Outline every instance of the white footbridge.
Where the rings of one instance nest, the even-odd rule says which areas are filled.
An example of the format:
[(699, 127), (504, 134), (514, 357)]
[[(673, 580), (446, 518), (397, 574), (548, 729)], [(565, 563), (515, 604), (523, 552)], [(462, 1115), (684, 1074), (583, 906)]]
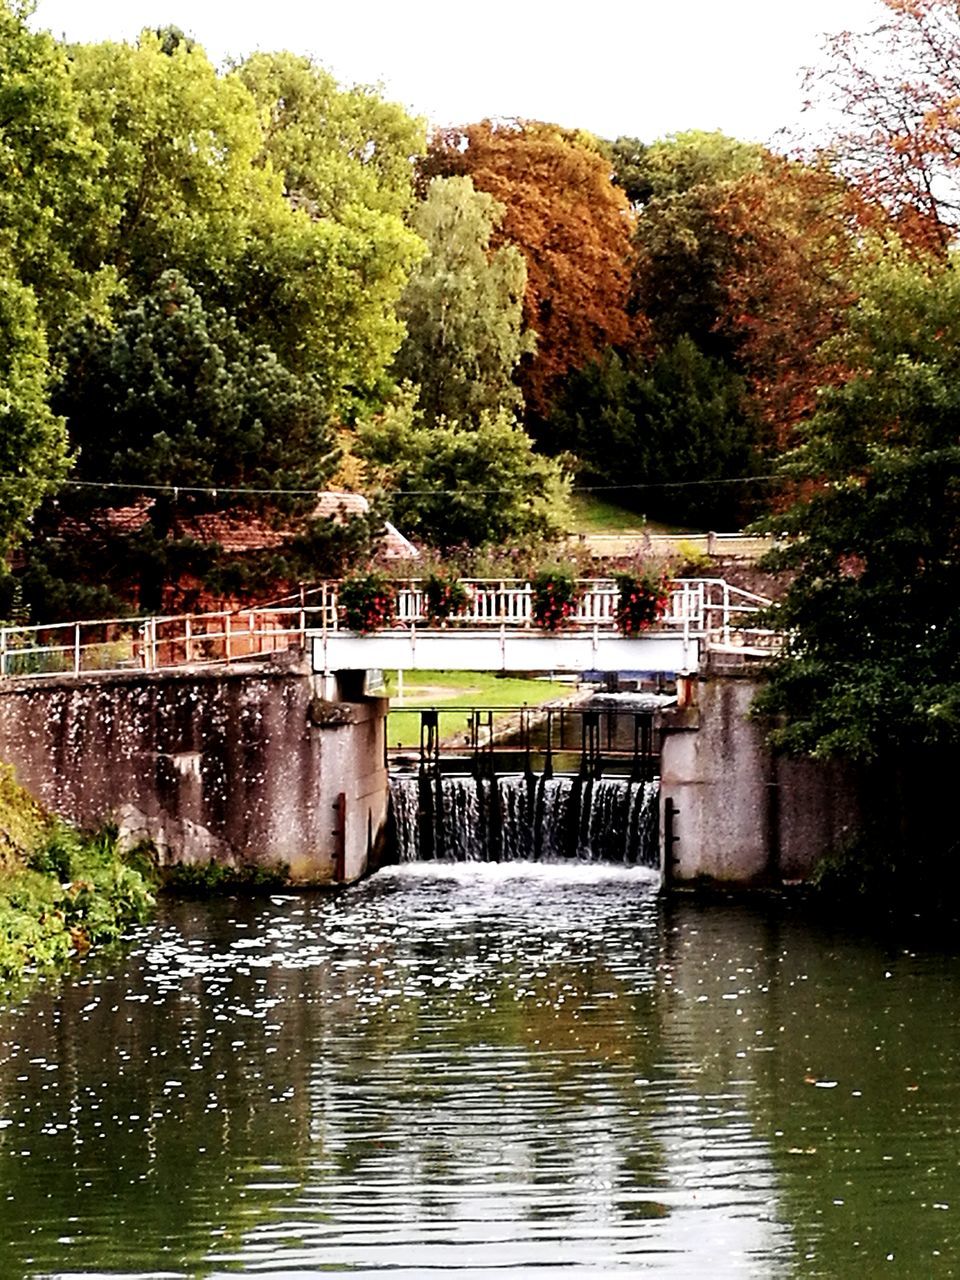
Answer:
[(612, 579), (585, 579), (577, 583), (576, 606), (559, 630), (542, 630), (534, 622), (534, 593), (530, 582), (515, 579), (465, 580), (465, 608), (439, 626), (426, 615), (423, 582), (413, 579), (394, 583), (395, 621), (382, 629), (364, 635), (345, 627), (338, 582), (328, 581), (267, 605), (195, 614), (95, 620), (36, 627), (0, 627), (0, 677), (30, 677), (124, 670), (159, 671), (178, 667), (241, 662), (290, 649), (307, 654), (316, 674), (370, 669), (555, 672), (564, 673), (629, 671), (671, 674), (697, 671), (708, 650), (760, 657), (776, 651), (781, 637), (767, 622), (770, 600), (715, 578), (683, 578), (667, 584), (665, 610), (649, 628), (635, 635), (623, 635), (618, 625), (619, 585)]

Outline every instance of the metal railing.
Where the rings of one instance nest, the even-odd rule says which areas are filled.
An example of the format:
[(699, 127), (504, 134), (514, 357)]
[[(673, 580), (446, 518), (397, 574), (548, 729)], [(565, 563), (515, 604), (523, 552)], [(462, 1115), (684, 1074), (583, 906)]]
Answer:
[[(104, 619), (26, 627), (0, 627), (0, 677), (30, 677), (54, 674), (81, 674), (93, 671), (156, 671), (175, 667), (239, 661), (293, 649), (305, 649), (310, 635), (345, 631), (336, 582), (329, 581), (264, 606), (196, 614)], [(682, 633), (686, 639), (703, 639), (711, 648), (763, 653), (778, 647), (778, 632), (757, 625), (758, 617), (771, 603), (768, 599), (733, 586), (720, 578), (681, 579), (668, 584), (666, 610), (650, 631)], [(468, 598), (465, 609), (442, 625), (451, 630), (534, 630), (532, 587), (521, 579), (477, 580), (464, 580)], [(581, 579), (576, 606), (564, 629), (570, 632), (616, 633), (619, 592), (613, 579)], [(429, 627), (422, 580), (410, 579), (395, 583), (397, 631)]]
[(552, 777), (556, 773), (579, 774), (583, 777), (628, 776), (637, 781), (650, 781), (658, 771), (660, 735), (653, 709), (574, 706), (562, 702), (537, 706), (431, 707), (391, 708), (390, 715), (419, 720), (419, 746), (387, 748), (389, 763), (409, 768), (414, 762), (421, 772), (459, 774), (468, 773), (478, 777), (493, 777), (503, 772)]

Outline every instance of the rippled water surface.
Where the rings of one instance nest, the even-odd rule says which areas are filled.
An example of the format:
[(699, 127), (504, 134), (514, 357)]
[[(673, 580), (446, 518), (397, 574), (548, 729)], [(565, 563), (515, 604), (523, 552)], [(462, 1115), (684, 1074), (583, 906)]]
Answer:
[(660, 903), (642, 871), (512, 865), (396, 868), (335, 898), (284, 896), (253, 903), (167, 904), (156, 923), (137, 932), (127, 953), (85, 963), (72, 978), (44, 985), (0, 1015), (0, 1276), (265, 1276), (326, 1275), (469, 1278), (565, 1275), (919, 1277), (960, 1275), (960, 965), (955, 958), (841, 939), (776, 910)]

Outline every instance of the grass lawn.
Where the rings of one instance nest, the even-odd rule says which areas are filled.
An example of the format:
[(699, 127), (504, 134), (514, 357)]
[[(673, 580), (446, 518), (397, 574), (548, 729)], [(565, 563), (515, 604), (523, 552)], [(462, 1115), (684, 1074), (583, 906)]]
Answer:
[(572, 514), (570, 533), (604, 534), (681, 533), (687, 531), (678, 527), (651, 520), (642, 514), (594, 494), (580, 493), (571, 496)]
[(585, 493), (572, 495), (571, 502), (573, 517), (571, 525), (571, 533), (641, 533), (649, 526), (643, 515), (597, 496)]
[[(441, 706), (447, 709), (440, 716), (441, 737), (446, 738), (467, 733), (467, 716), (457, 708), (478, 707), (521, 707), (526, 704), (532, 706), (563, 697), (571, 688), (570, 684), (512, 676), (500, 677), (488, 672), (439, 672), (422, 671), (403, 673), (403, 707)], [(420, 738), (420, 716), (414, 712), (401, 709), (392, 704), (387, 726), (387, 741), (390, 748), (419, 746)], [(397, 672), (387, 672), (386, 677), (387, 691), (392, 700), (397, 697)]]

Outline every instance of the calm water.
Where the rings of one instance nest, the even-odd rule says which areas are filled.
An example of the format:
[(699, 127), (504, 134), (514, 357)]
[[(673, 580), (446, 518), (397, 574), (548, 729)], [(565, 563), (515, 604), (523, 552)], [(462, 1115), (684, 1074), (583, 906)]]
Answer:
[(955, 958), (835, 938), (777, 910), (659, 904), (642, 872), (511, 865), (391, 869), (334, 900), (285, 896), (254, 904), (167, 905), (155, 925), (137, 930), (127, 954), (100, 960), (0, 1011), (0, 1276), (202, 1276), (503, 1277), (567, 1275), (913, 1277), (960, 1276), (960, 962)]

